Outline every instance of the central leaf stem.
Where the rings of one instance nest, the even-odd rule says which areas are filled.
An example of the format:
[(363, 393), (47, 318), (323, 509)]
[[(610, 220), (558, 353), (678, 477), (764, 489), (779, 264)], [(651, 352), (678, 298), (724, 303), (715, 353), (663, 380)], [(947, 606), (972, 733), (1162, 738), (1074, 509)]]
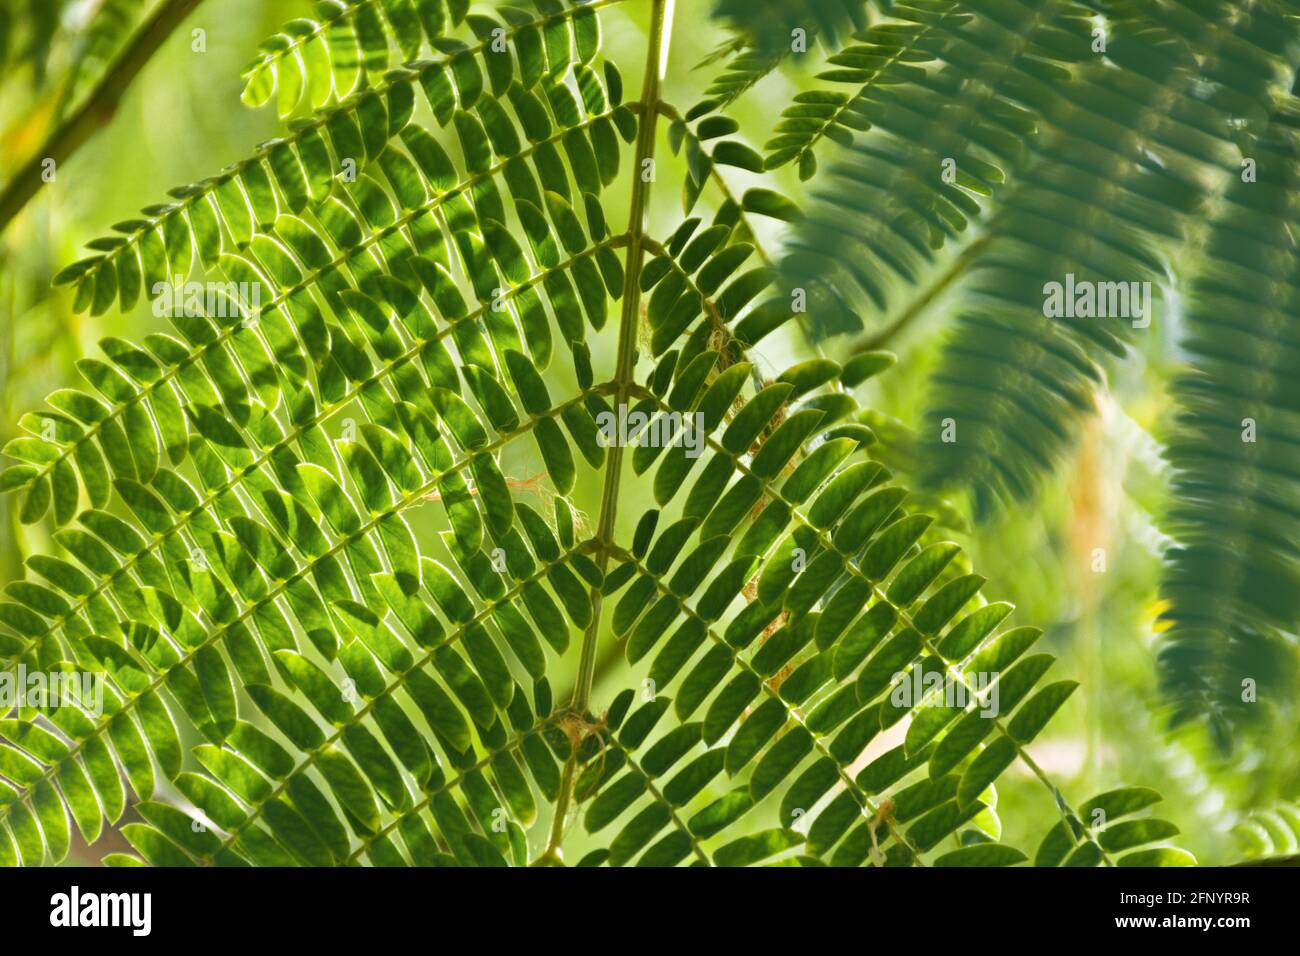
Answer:
[[(645, 225), (647, 205), (654, 176), (654, 156), (661, 83), (667, 67), (674, 0), (653, 0), (634, 167), (628, 230), (628, 245), (614, 377), (616, 407), (627, 404), (635, 370), (640, 314), (640, 279), (645, 253)], [(601, 572), (605, 572), (615, 529), (623, 453), (621, 445), (616, 443), (609, 447), (598, 527), (595, 536), (598, 549), (596, 560)], [(593, 618), (585, 633), (572, 705), (576, 711), (585, 712), (589, 706), (600, 623), (601, 596), (599, 588), (592, 588)]]
[[(640, 105), (640, 119), (635, 154), (628, 231), (628, 245), (614, 375), (615, 406), (627, 404), (635, 372), (640, 314), (640, 279), (645, 253), (645, 225), (648, 201), (655, 174), (654, 159), (661, 84), (666, 72), (675, 0), (652, 0), (644, 77)], [(616, 442), (608, 450), (598, 527), (594, 537), (597, 549), (595, 560), (602, 574), (606, 571), (616, 525), (623, 450)], [(583, 716), (589, 709), (601, 619), (601, 590), (592, 588), (592, 619), (584, 634), (571, 709)], [(565, 765), (545, 858), (557, 861), (577, 767), (577, 745)]]

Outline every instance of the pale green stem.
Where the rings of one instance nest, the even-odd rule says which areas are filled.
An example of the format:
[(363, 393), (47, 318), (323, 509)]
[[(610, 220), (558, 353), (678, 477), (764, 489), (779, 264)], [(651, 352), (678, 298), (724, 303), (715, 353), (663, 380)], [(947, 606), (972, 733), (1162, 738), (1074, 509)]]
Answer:
[[(648, 201), (654, 177), (654, 156), (661, 87), (667, 65), (675, 0), (652, 0), (638, 134), (633, 170), (634, 175), (628, 231), (628, 246), (614, 376), (615, 404), (627, 404), (636, 362), (640, 314), (640, 278), (645, 252), (645, 225)], [(596, 561), (602, 573), (607, 566), (616, 523), (623, 449), (618, 444), (609, 449), (596, 537)], [(589, 708), (601, 618), (601, 589), (592, 588), (593, 617), (584, 635), (571, 709), (582, 718)], [(546, 854), (558, 856), (571, 797), (577, 762), (577, 748), (565, 764)]]

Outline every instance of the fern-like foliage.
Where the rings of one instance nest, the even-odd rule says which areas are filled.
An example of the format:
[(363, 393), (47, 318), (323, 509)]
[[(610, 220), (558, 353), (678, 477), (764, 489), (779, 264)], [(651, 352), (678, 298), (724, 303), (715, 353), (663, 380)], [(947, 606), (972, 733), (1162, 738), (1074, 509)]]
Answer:
[[(1136, 336), (1129, 321), (1045, 318), (1044, 286), (1069, 274), (1089, 282), (1150, 281), (1158, 292), (1188, 236), (1185, 225), (1239, 167), (1235, 142), (1262, 122), (1269, 100), (1288, 86), (1296, 10), (1281, 3), (1106, 4), (1018, 10), (1014, 17), (974, 4), (924, 5), (924, 18), (899, 5), (893, 13), (915, 23), (883, 40), (865, 36), (864, 64), (843, 78), (867, 84), (857, 98), (836, 97), (809, 115), (800, 134), (788, 129), (775, 141), (777, 161), (793, 158), (839, 127), (877, 127), (858, 139), (828, 179), (844, 183), (811, 212), (790, 267), (791, 277), (821, 291), (810, 319), (818, 335), (860, 328), (853, 304), (863, 298), (882, 311), (899, 298), (898, 287), (919, 287), (915, 301), (927, 303), (937, 290), (959, 281), (963, 308), (935, 380), (935, 394), (925, 431), (932, 441), (928, 481), (973, 486), (977, 511), (988, 513), (997, 499), (1027, 497), (1068, 446), (1111, 354), (1123, 355)], [(914, 96), (913, 125), (900, 133), (873, 118), (870, 108), (890, 109)], [(973, 218), (982, 230), (952, 261), (934, 263), (932, 250), (961, 234)], [(836, 273), (831, 253), (847, 243), (862, 253)], [(928, 37), (941, 70), (902, 60), (924, 54)], [(958, 440), (940, 441), (946, 419), (958, 424)], [(952, 77), (954, 95), (929, 90), (944, 76)], [(946, 159), (956, 177), (951, 183), (940, 176)], [(985, 133), (965, 135), (972, 122), (982, 124)], [(852, 207), (843, 196), (873, 197)], [(996, 193), (982, 208), (976, 197)]]
[[(1191, 44), (1173, 27), (1153, 24), (1144, 14), (1112, 21), (1107, 48), (1109, 64), (1082, 70), (1054, 108), (1042, 113), (1050, 127), (1038, 138), (1039, 150), (995, 214), (987, 244), (969, 270), (969, 309), (963, 310), (939, 367), (926, 431), (932, 442), (930, 481), (973, 483), (977, 509), (987, 514), (996, 499), (1026, 499), (1071, 445), (1080, 419), (1093, 410), (1092, 395), (1113, 355), (1122, 356), (1166, 316), (1153, 299), (1167, 283), (1172, 255), (1196, 239), (1187, 226), (1241, 166), (1234, 140), (1265, 121), (1261, 108), (1288, 75), (1279, 56), (1295, 23), (1266, 9), (1244, 10), (1237, 4), (1220, 4), (1196, 25), (1207, 33)], [(1068, 276), (1095, 284), (1151, 282), (1143, 316), (1048, 317), (1043, 306), (1048, 282), (1066, 283)], [(945, 418), (970, 425), (955, 443), (939, 440)], [(972, 453), (976, 445), (997, 450), (992, 455)]]
[[(801, 92), (784, 112), (771, 141), (767, 144), (769, 169), (796, 161), (802, 179), (809, 179), (816, 171), (815, 148), (823, 138), (847, 146), (854, 142), (854, 133), (871, 129), (870, 100), (873, 89), (925, 78), (925, 70), (918, 64), (932, 64), (944, 50), (944, 33), (969, 19), (953, 1), (925, 6), (896, 8), (893, 16), (900, 19), (879, 23), (855, 36), (855, 42), (828, 58), (831, 67), (816, 76), (820, 82), (852, 86), (853, 93), (843, 93), (833, 89)], [(911, 15), (912, 23), (900, 18)]]
[[(1171, 459), (1177, 466), (1170, 526), (1179, 544), (1170, 551), (1164, 593), (1170, 603), (1161, 667), (1176, 723), (1206, 719), (1223, 745), (1240, 719), (1268, 712), (1289, 721), (1288, 689), (1296, 686), (1297, 559), (1295, 521), (1300, 494), (1293, 387), (1295, 336), (1278, 310), (1288, 301), (1292, 240), (1286, 220), (1296, 168), (1289, 132), (1300, 8), (1291, 2), (1175, 2), (1022, 8), (1005, 21), (1003, 3), (901, 5), (835, 58), (827, 80), (862, 85), (857, 95), (803, 94), (780, 125), (768, 162), (801, 162), (827, 138), (848, 148), (823, 182), (832, 184), (801, 225), (785, 273), (810, 290), (810, 327), (816, 336), (857, 329), (860, 302), (885, 312), (902, 298), (901, 322), (956, 289), (956, 319), (933, 377), (921, 481), (930, 487), (967, 489), (977, 515), (989, 515), (1003, 501), (1029, 499), (1070, 448), (1114, 360), (1137, 347), (1155, 349), (1156, 329), (1180, 319), (1169, 303), (1148, 301), (1141, 316), (1047, 316), (1048, 285), (1073, 280), (1100, 288), (1148, 282), (1158, 299), (1173, 288), (1191, 301)], [(909, 126), (880, 119), (907, 103)], [(1240, 440), (1267, 417), (1269, 439)], [(1243, 681), (1269, 686), (1259, 708)], [(934, 254), (956, 237), (963, 245), (948, 259)], [(945, 184), (939, 169), (949, 159), (958, 176)], [(1255, 174), (1262, 155), (1268, 158), (1268, 176)], [(884, 321), (884, 336), (901, 326)]]
[[(785, 116), (770, 147), (773, 166), (797, 158), (805, 175), (815, 169), (813, 148), (823, 135), (853, 146), (813, 190), (818, 202), (797, 234), (785, 267), (791, 283), (808, 289), (810, 332), (818, 338), (863, 328), (857, 303), (864, 299), (880, 310), (890, 304), (892, 285), (917, 283), (944, 244), (962, 234), (981, 211), (980, 199), (991, 195), (1025, 157), (1025, 140), (1036, 132), (1039, 104), (1033, 94), (1069, 76), (1062, 65), (1087, 56), (1090, 24), (1075, 3), (989, 4), (934, 1), (892, 8), (898, 23), (880, 24), (835, 59), (855, 68), (832, 71), (831, 78), (861, 84), (856, 96), (805, 94)], [(870, 131), (853, 138), (852, 130)]]
[[(244, 103), (259, 107), (275, 96), (280, 115), (289, 115), (301, 104), (316, 108), (345, 98), (379, 81), (392, 64), (390, 48), (399, 49), (407, 61), (416, 60), (425, 43), (442, 53), (458, 53), (465, 45), (447, 37), (448, 30), (466, 18), (468, 0), (323, 0), (317, 6), (317, 19), (298, 19), (286, 24), (282, 32), (263, 42), (257, 58), (245, 68)], [(489, 31), (500, 25), (489, 18), (475, 18), (476, 23), (486, 24)]]
[[(193, 269), (242, 293), (170, 315), (171, 328), (134, 343), (109, 338), (79, 366), (90, 388), (58, 390), (5, 451), (20, 461), (0, 481), (21, 496), (23, 520), (51, 522), (55, 553), (34, 554), (0, 606), (0, 659), (31, 671), (105, 674), (104, 706), (29, 704), (0, 724), (0, 863), (62, 860), (74, 825), (90, 843), (123, 814), (131, 791), (142, 821), (121, 827), (136, 853), (110, 855), (110, 864), (554, 864), (581, 838), (581, 864), (1016, 863), (1024, 854), (971, 836), (950, 853), (941, 844), (964, 827), (996, 840), (995, 782), (1025, 751), (1076, 687), (1070, 680), (1042, 684), (1052, 656), (1028, 653), (1041, 633), (1027, 625), (998, 630), (1013, 608), (979, 597), (983, 583), (869, 451), (875, 437), (848, 390), (884, 365), (806, 361), (768, 382), (756, 373), (751, 349), (794, 314), (744, 225), (746, 215), (786, 210), (764, 191), (658, 233), (646, 225), (661, 118), (678, 114), (660, 99), (659, 72), (670, 38), (663, 0), (647, 3), (649, 39), (641, 98), (625, 103), (620, 70), (599, 58), (595, 5), (547, 3), (531, 14), (476, 25), (477, 46), (424, 35), (438, 53), (350, 86), (338, 83), (338, 58), (268, 58), (276, 83), (341, 98), (218, 177), (181, 188), (61, 274), (79, 308), (102, 313)], [(604, 443), (598, 417), (640, 411), (669, 433), (687, 412), (701, 424), (699, 457), (681, 443)], [(961, 702), (895, 701), (897, 674), (960, 686)], [(632, 679), (598, 700), (597, 667), (611, 646), (630, 664)], [(326, 11), (332, 30), (362, 31), (364, 1)], [(514, 468), (536, 454), (544, 463), (548, 505)], [(903, 743), (859, 763), (869, 744), (906, 720)], [(417, 35), (392, 13), (431, 5), (384, 3), (388, 26), (413, 46)], [(998, 714), (989, 717), (975, 691), (997, 674)], [(627, 230), (609, 226), (612, 198), (626, 187)], [(577, 662), (573, 688), (555, 686), (561, 663)], [(578, 493), (598, 489), (598, 511), (581, 513)]]
[(1180, 832), (1172, 822), (1149, 816), (1135, 816), (1163, 799), (1153, 789), (1136, 787), (1113, 790), (1094, 797), (1081, 806), (1081, 818), (1068, 811), (1065, 819), (1053, 826), (1039, 847), (1034, 862), (1039, 866), (1091, 867), (1105, 865), (1128, 867), (1181, 866), (1194, 863), (1194, 859), (1187, 851), (1165, 844)]
[(691, 112), (697, 115), (724, 109), (792, 57), (804, 55), (819, 42), (823, 47), (833, 50), (843, 43), (854, 29), (865, 26), (868, 16), (865, 0), (806, 0), (798, 3), (762, 2), (757, 6), (732, 0), (718, 0), (714, 7), (714, 16), (729, 24), (736, 35), (721, 45), (700, 64), (701, 69), (726, 59), (726, 66), (712, 81), (706, 90), (706, 99)]
[(1176, 382), (1177, 429), (1167, 451), (1175, 471), (1171, 530), (1179, 543), (1170, 553), (1164, 587), (1169, 625), (1160, 656), (1163, 680), (1175, 704), (1175, 723), (1206, 720), (1226, 748), (1234, 725), (1273, 725), (1262, 716), (1290, 724), (1296, 712), (1289, 696), (1298, 675), (1293, 641), (1300, 618), (1300, 397), (1294, 384), (1300, 369), (1300, 336), (1290, 309), (1300, 267), (1293, 240), (1295, 202), (1300, 180), (1300, 145), (1295, 108), (1289, 104), (1278, 109), (1265, 133), (1246, 148), (1260, 174), (1239, 179), (1224, 196), (1205, 243), (1207, 266), (1189, 290), (1184, 346), (1192, 367)]

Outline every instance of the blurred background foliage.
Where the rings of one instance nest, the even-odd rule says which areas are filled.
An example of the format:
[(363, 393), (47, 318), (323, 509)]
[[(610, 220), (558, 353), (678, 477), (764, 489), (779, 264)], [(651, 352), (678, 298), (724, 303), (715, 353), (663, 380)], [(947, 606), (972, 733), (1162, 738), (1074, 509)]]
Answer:
[[(1179, 842), (1205, 863), (1232, 862), (1251, 852), (1295, 853), (1300, 755), (1294, 735), (1221, 754), (1196, 724), (1170, 734), (1156, 675), (1161, 557), (1169, 542), (1159, 526), (1171, 479), (1161, 450), (1169, 417), (1168, 386), (1180, 367), (1178, 310), (1166, 308), (1156, 329), (1103, 383), (1094, 396), (1098, 413), (1034, 500), (1005, 508), (978, 524), (965, 501), (937, 501), (948, 533), (969, 549), (973, 565), (989, 579), (986, 596), (1018, 606), (1018, 621), (1045, 627), (1044, 648), (1060, 658), (1052, 675), (1083, 683), (1034, 749), (1037, 761), (1068, 795), (1077, 799), (1120, 785), (1156, 787), (1165, 797), (1162, 813), (1184, 832)], [(167, 188), (211, 175), (278, 133), (274, 112), (240, 106), (241, 74), (261, 42), (288, 21), (314, 13), (309, 0), (205, 0), (166, 41), (132, 85), (114, 116), (65, 164), (6, 230), (0, 250), (0, 444), (19, 433), (17, 421), (53, 390), (77, 382), (76, 361), (107, 335), (135, 339), (163, 327), (143, 298), (127, 315), (75, 316), (68, 289), (52, 290), (50, 278), (81, 255), (83, 244), (144, 206), (164, 201)], [(0, 0), (0, 183), (6, 182), (89, 91), (155, 4), (145, 0)], [(796, 93), (811, 88), (828, 55), (814, 31), (806, 53), (786, 54), (780, 44), (805, 4), (680, 0), (665, 99), (686, 111), (744, 47), (731, 30), (756, 24), (775, 29), (778, 68), (741, 93), (728, 109), (758, 151)], [(862, 386), (862, 399), (875, 410), (881, 460), (904, 475), (918, 466), (916, 429), (923, 426), (929, 380), (957, 304), (942, 293), (882, 345), (899, 355), (896, 366)], [(1046, 792), (1017, 765), (998, 784), (1004, 843), (1033, 848), (1057, 817)], [(0, 579), (20, 578), (25, 554), (53, 547), (44, 525), (23, 526), (6, 498), (0, 517)], [(784, 332), (762, 343), (765, 374), (815, 354), (846, 360), (852, 337), (813, 338)], [(617, 63), (638, 64), (646, 41), (638, 4), (602, 11), (605, 55)], [(735, 196), (754, 185), (773, 186), (798, 201), (806, 195), (792, 163), (763, 176), (728, 167), (725, 176)], [(593, 699), (603, 706), (627, 683), (626, 664), (616, 650), (603, 656)], [(652, 194), (651, 222), (672, 223), (682, 198), (662, 187)], [(822, 32), (849, 31), (865, 24), (863, 5), (845, 1), (846, 19), (828, 13)], [(785, 236), (781, 222), (760, 218), (764, 251), (778, 259)], [(540, 461), (503, 461), (506, 473), (524, 481), (542, 471)], [(578, 487), (573, 498), (595, 515), (600, 489)], [(112, 840), (72, 856), (71, 863), (94, 863)], [(820, 162), (829, 164), (843, 147), (826, 140), (818, 148)], [(864, 316), (868, 331), (884, 327), (884, 314)], [(681, 182), (681, 169), (658, 175), (661, 183)], [(873, 753), (897, 742), (887, 734), (872, 745)], [(567, 674), (552, 678), (560, 693)]]

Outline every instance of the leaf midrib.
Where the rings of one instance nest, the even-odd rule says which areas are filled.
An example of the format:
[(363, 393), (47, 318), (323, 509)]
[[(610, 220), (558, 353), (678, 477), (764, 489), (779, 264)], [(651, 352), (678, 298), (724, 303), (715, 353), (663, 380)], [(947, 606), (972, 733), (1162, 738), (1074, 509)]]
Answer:
[[(667, 61), (671, 30), (671, 14), (674, 0), (653, 0), (642, 94), (640, 98), (641, 118), (632, 170), (634, 178), (626, 236), (628, 247), (613, 384), (616, 404), (626, 404), (632, 389), (637, 350), (637, 336), (640, 316), (641, 274), (646, 248), (646, 211), (652, 183), (660, 88)], [(615, 442), (607, 459), (601, 507), (595, 537), (598, 549), (596, 560), (603, 575), (612, 545), (620, 493), (623, 447)], [(580, 713), (585, 712), (589, 703), (600, 620), (600, 588), (593, 588), (593, 620), (584, 636), (578, 674), (572, 707)], [(648, 161), (651, 175), (645, 174)]]
[[(647, 203), (654, 177), (653, 168), (661, 84), (667, 64), (675, 0), (652, 0), (642, 91), (639, 103), (641, 117), (632, 168), (633, 186), (626, 237), (628, 245), (613, 385), (616, 405), (625, 405), (632, 389), (640, 314), (640, 280), (645, 251)], [(601, 506), (594, 540), (597, 551), (594, 558), (602, 577), (608, 565), (619, 504), (623, 447), (614, 442), (606, 460)], [(602, 614), (602, 589), (594, 585), (591, 591), (592, 619), (584, 634), (570, 710), (584, 717), (589, 707)], [(575, 746), (563, 769), (561, 782), (545, 856), (558, 857), (575, 780), (578, 750)]]

